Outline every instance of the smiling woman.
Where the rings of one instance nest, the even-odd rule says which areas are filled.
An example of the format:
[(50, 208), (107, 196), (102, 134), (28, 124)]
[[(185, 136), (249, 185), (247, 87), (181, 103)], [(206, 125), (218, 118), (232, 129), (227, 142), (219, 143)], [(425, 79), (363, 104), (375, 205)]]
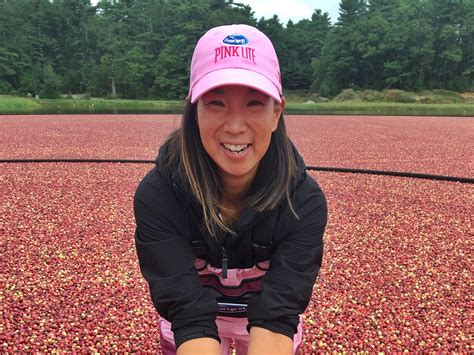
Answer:
[(277, 129), (279, 119), (284, 107), (284, 101), (276, 103), (274, 99), (263, 93), (247, 87), (232, 85), (212, 90), (201, 97), (197, 105), (197, 113), (200, 138), (204, 148), (211, 158), (217, 165), (218, 171), (224, 194), (225, 202), (230, 203), (242, 200), (255, 176), (259, 164), (269, 147), (272, 133)]
[(307, 175), (303, 160), (288, 138), (283, 115), (285, 100), (282, 93), (278, 60), (272, 43), (261, 31), (246, 25), (231, 25), (212, 28), (197, 42), (191, 65), (190, 89), (181, 125), (162, 146), (154, 168), (144, 178), (136, 191), (134, 204), (137, 227), (135, 241), (142, 274), (149, 283), (152, 301), (160, 316), (160, 343), (165, 354), (217, 353), (228, 354), (233, 340), (239, 354), (290, 354), (296, 352), (302, 340), (301, 315), (307, 307), (322, 262), (323, 236), (327, 221), (327, 207), (324, 194), (314, 179)]

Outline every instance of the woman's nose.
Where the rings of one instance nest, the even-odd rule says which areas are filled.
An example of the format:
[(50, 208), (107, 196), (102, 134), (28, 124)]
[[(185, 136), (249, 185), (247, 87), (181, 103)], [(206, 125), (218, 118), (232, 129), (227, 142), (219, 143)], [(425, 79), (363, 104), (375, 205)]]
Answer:
[(227, 133), (234, 134), (239, 134), (245, 132), (247, 128), (246, 121), (244, 116), (242, 113), (234, 112), (229, 112), (228, 116), (225, 123), (225, 129)]

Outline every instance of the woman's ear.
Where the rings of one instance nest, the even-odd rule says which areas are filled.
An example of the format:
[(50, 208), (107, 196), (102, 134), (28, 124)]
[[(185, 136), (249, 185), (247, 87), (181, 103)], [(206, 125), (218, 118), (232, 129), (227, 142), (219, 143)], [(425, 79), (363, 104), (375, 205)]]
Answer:
[(278, 126), (279, 120), (283, 112), (286, 105), (286, 98), (283, 95), (279, 104), (276, 100), (274, 106), (274, 110), (273, 123), (272, 132), (275, 132)]

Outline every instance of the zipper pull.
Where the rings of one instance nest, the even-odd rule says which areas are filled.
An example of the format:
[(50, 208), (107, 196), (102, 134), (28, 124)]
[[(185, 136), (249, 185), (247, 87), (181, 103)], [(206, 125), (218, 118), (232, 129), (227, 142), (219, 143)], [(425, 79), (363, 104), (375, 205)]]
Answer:
[(222, 277), (223, 279), (227, 279), (227, 274), (228, 262), (227, 255), (226, 251), (224, 247), (222, 247)]

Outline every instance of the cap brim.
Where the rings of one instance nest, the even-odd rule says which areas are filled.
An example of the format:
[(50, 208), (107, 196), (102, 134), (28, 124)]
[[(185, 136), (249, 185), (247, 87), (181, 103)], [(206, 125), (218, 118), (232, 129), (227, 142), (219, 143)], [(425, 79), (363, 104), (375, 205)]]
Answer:
[(209, 72), (198, 81), (191, 90), (191, 103), (195, 103), (202, 95), (211, 90), (220, 86), (227, 85), (237, 85), (246, 86), (262, 92), (274, 98), (279, 104), (282, 100), (280, 94), (276, 86), (267, 78), (261, 74), (250, 70), (237, 68), (226, 68)]

